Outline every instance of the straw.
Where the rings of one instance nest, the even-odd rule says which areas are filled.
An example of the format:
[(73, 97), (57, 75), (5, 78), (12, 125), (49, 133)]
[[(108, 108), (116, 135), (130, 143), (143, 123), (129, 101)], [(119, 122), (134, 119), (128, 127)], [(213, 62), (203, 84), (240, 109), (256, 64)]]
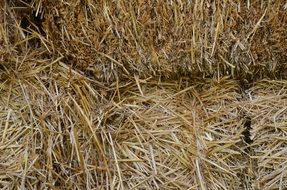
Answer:
[(96, 1), (92, 0), (80, 1), (75, 0), (54, 2), (47, 0), (4, 1), (0, 2), (0, 183), (0, 189), (285, 189), (287, 184), (286, 169), (286, 64), (287, 60), (286, 3), (281, 1), (202, 1)]

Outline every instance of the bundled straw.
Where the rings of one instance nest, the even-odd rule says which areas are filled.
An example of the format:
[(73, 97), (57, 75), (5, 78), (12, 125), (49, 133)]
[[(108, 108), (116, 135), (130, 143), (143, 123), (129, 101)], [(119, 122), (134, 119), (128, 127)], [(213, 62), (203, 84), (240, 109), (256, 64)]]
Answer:
[(196, 113), (201, 113), (202, 148), (202, 152), (198, 160), (201, 166), (201, 172), (198, 168), (198, 175), (202, 175), (201, 184), (200, 189), (242, 189), (245, 181), (242, 177), (245, 172), (243, 167), (247, 164), (245, 158), (242, 138), (243, 124), (242, 115), (238, 106), (238, 100), (241, 98), (239, 86), (233, 81), (225, 79), (219, 79), (221, 80), (209, 81), (205, 81), (204, 85), (200, 87), (201, 91), (198, 96), (201, 107)]
[[(287, 26), (286, 11), (287, 4), (283, 1), (263, 1), (259, 0), (253, 1), (171, 1), (167, 2), (159, 1), (75, 1), (77, 0), (55, 2), (47, 0), (35, 1), (16, 1), (2, 2), (2, 9), (6, 15), (2, 18), (6, 24), (2, 25), (2, 32), (6, 29), (13, 30), (18, 29), (25, 41), (29, 42), (30, 46), (35, 46), (35, 40), (42, 44), (50, 54), (64, 56), (65, 63), (82, 69), (88, 74), (101, 80), (110, 81), (121, 75), (137, 74), (141, 76), (154, 75), (162, 75), (166, 77), (175, 76), (179, 74), (188, 74), (204, 76), (231, 75), (235, 77), (243, 77), (249, 81), (266, 76), (274, 78), (286, 77)], [(9, 34), (10, 38), (15, 38), (14, 34)]]
[(286, 78), (287, 44), (286, 1), (213, 1), (209, 0), (187, 1), (100, 1), (90, 0), (84, 1), (18, 0), (0, 1), (0, 175), (0, 189), (281, 189), (287, 184), (286, 163), (286, 106), (287, 81), (262, 80), (254, 86), (252, 82), (262, 77), (277, 78)]
[(253, 151), (253, 155), (251, 155), (251, 159), (254, 164), (253, 165), (254, 174), (255, 178), (252, 182), (257, 189), (286, 189), (287, 185), (287, 175), (286, 171), (287, 163), (287, 153), (286, 149), (287, 143), (286, 131), (287, 111), (287, 81), (270, 81), (264, 80), (248, 91), (247, 90), (246, 96), (247, 100), (243, 107), (250, 118), (251, 118), (252, 128), (251, 133), (253, 140), (251, 148)]
[[(178, 189), (213, 187), (218, 182), (220, 187), (233, 187), (231, 176), (235, 176), (239, 166), (235, 144), (240, 141), (239, 133), (242, 128), (236, 124), (237, 112), (233, 104), (225, 111), (218, 107), (227, 105), (238, 96), (236, 92), (236, 85), (227, 81), (198, 83), (191, 86), (188, 81), (180, 81), (176, 83), (155, 81), (150, 79), (142, 80), (135, 78), (133, 82), (116, 84), (110, 89), (106, 89), (75, 71), (70, 69), (63, 63), (34, 64), (29, 54), (18, 71), (17, 76), (3, 72), (7, 79), (1, 86), (1, 128), (0, 132), (2, 153), (0, 158), (2, 171), (1, 176), (1, 188), (56, 188), (81, 189), (98, 187), (107, 188), (138, 189), (142, 188), (151, 189)], [(99, 92), (107, 92), (106, 97), (110, 97), (111, 104)], [(227, 135), (235, 135), (231, 140), (226, 141)], [(226, 144), (225, 150), (221, 149), (222, 144)], [(221, 86), (225, 86), (227, 90), (220, 90)], [(218, 90), (217, 99), (212, 100)], [(227, 128), (222, 130), (218, 129), (223, 125)], [(207, 89), (206, 93), (198, 89)], [(229, 125), (234, 127), (231, 131)]]
[(68, 68), (64, 63), (50, 62), (36, 58), (34, 54), (29, 54), (24, 57), (18, 57), (20, 61), (14, 64), (18, 67), (9, 66), (5, 71), (1, 70), (0, 75), (5, 80), (1, 82), (0, 91), (1, 95), (0, 100), (0, 148), (1, 152), (0, 159), (0, 189), (53, 189), (57, 188), (64, 189), (90, 189), (94, 187), (106, 185), (105, 181), (109, 176), (108, 158), (105, 154), (105, 146), (107, 145), (102, 143), (101, 130), (99, 126), (101, 122), (101, 105), (105, 100), (100, 93), (101, 89), (105, 89), (96, 83), (88, 79), (75, 71)]
[(109, 125), (114, 134), (114, 140), (111, 136), (111, 144), (114, 148), (114, 158), (116, 166), (118, 186), (128, 189), (219, 189), (242, 188), (249, 184), (246, 180), (246, 169), (249, 165), (249, 161), (246, 157), (245, 146), (242, 134), (244, 130), (243, 120), (238, 101), (241, 97), (237, 83), (225, 78), (218, 80), (208, 80), (193, 82), (191, 86), (188, 81), (182, 80), (176, 83), (168, 82), (157, 82), (135, 78), (135, 82), (130, 85), (126, 84), (119, 88), (113, 98), (116, 102), (114, 109), (108, 117)]
[(136, 78), (134, 83), (120, 86), (114, 98), (116, 102), (113, 111), (111, 109), (106, 122), (110, 135), (110, 144), (113, 150), (113, 156), (116, 172), (115, 187), (126, 189), (182, 189), (195, 188), (199, 182), (195, 177), (195, 155), (197, 155), (197, 147), (195, 143), (195, 130), (192, 121), (195, 114), (193, 105), (189, 95), (191, 87), (183, 89), (175, 83), (161, 83), (156, 81), (140, 80)]
[(94, 75), (100, 78), (105, 77), (114, 77), (119, 75), (136, 74), (143, 76), (151, 75), (176, 76), (180, 73), (204, 76), (231, 75), (235, 77), (243, 77), (250, 81), (254, 78), (261, 78), (265, 76), (279, 78), (286, 74), (287, 50), (287, 19), (286, 15), (287, 5), (285, 1), (224, 1), (160, 1), (72, 1), (67, 2), (63, 1), (55, 3), (45, 0), (30, 5), (45, 18), (42, 28), (46, 45), (52, 50), (64, 55), (67, 63), (92, 70)]
[[(34, 56), (30, 54), (25, 57), (15, 75), (9, 68), (1, 73), (6, 79), (1, 85), (1, 118), (0, 129), (1, 141), (0, 145), (2, 153), (0, 157), (1, 169), (1, 189), (16, 188), (48, 188), (89, 189), (97, 187), (108, 189), (224, 189), (262, 188), (281, 187), (286, 183), (284, 147), (285, 88), (286, 82), (261, 82), (246, 95), (252, 98), (241, 102), (240, 90), (236, 82), (226, 78), (213, 80), (190, 81), (183, 79), (177, 82), (135, 78), (128, 82), (114, 83), (109, 89), (69, 68), (63, 63), (56, 60), (50, 63), (44, 60), (35, 64)], [(251, 118), (251, 143), (246, 141), (244, 134), (247, 116)]]

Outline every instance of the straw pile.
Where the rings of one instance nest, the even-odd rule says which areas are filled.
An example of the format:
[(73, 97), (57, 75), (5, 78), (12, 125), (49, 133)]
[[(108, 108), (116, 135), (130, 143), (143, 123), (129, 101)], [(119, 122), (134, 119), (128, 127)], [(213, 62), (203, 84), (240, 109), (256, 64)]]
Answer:
[(280, 1), (168, 1), (81, 1), (21, 0), (0, 1), (0, 181), (0, 189), (281, 189), (287, 185), (286, 160), (286, 81), (258, 80), (264, 77), (276, 79), (286, 78), (287, 44), (286, 2)]

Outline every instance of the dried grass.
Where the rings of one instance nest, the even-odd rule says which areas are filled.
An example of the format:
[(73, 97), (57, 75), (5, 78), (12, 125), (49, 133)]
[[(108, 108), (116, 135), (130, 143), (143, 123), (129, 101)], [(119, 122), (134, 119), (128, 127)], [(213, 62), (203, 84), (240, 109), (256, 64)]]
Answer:
[[(47, 0), (26, 1), (22, 3), (14, 0), (4, 4), (4, 12), (8, 14), (3, 17), (5, 22), (10, 22), (2, 30), (8, 27), (13, 30), (17, 29), (20, 36), (33, 47), (38, 40), (51, 54), (64, 56), (63, 61), (67, 64), (81, 69), (100, 80), (113, 81), (119, 76), (135, 74), (145, 77), (152, 75), (170, 77), (181, 75), (220, 76), (230, 75), (243, 80), (252, 81), (256, 78), (261, 78), (265, 77), (278, 78), (286, 77), (287, 26), (286, 7), (286, 2), (282, 1), (230, 1), (226, 0), (220, 1), (136, 1), (132, 2), (126, 1), (75, 1), (77, 0), (55, 2)], [(15, 39), (15, 35), (8, 35)]]
[(13, 0), (0, 2), (0, 189), (285, 189), (287, 184), (286, 167), (286, 81), (263, 80), (254, 84), (255, 80), (266, 77), (277, 79), (286, 77), (286, 3), (281, 1), (168, 1), (88, 1)]
[(251, 159), (254, 164), (254, 180), (252, 181), (253, 185), (257, 187), (257, 189), (285, 189), (287, 186), (287, 177), (286, 168), (287, 164), (286, 155), (287, 155), (286, 148), (287, 136), (286, 138), (287, 94), (287, 85), (286, 81), (269, 81), (265, 80), (260, 82), (251, 89), (247, 91), (246, 96), (247, 100), (243, 108), (251, 119), (252, 117), (252, 127), (251, 134), (254, 142), (252, 144), (251, 149), (255, 151), (251, 154)]
[[(158, 81), (151, 78), (143, 79), (136, 77), (132, 80), (112, 84), (109, 89), (71, 69), (61, 61), (34, 63), (28, 54), (21, 67), (16, 70), (17, 76), (7, 72), (12, 70), (8, 68), (0, 74), (7, 79), (1, 84), (1, 100), (0, 145), (2, 153), (0, 157), (1, 169), (1, 189), (17, 188), (36, 189), (48, 188), (55, 189), (90, 189), (94, 188), (103, 189), (236, 189), (253, 188), (265, 189), (282, 187), (286, 183), (284, 151), (285, 142), (284, 131), (286, 82), (276, 82), (262, 81), (247, 93), (249, 98), (244, 100), (237, 82), (227, 78), (199, 80)], [(244, 117), (252, 117), (251, 144), (246, 143), (244, 139), (245, 124)]]
[(144, 80), (127, 87), (119, 88), (120, 94), (115, 96), (115, 100), (119, 99), (119, 96), (124, 98), (117, 101), (115, 108), (108, 117), (107, 123), (112, 133), (111, 138), (111, 144), (114, 148), (114, 159), (118, 165), (117, 172), (119, 183), (125, 189), (182, 189), (195, 188), (197, 181), (194, 177), (195, 172), (194, 168), (194, 159), (197, 154), (195, 140), (193, 124), (191, 123), (193, 107), (187, 93), (183, 91), (176, 96), (177, 88), (176, 84), (171, 83), (163, 84)]
[(1, 128), (0, 132), (1, 140), (0, 146), (1, 150), (0, 162), (1, 166), (1, 181), (0, 185), (1, 189), (56, 189), (60, 188), (75, 189), (91, 188), (101, 185), (99, 178), (106, 179), (109, 175), (108, 159), (105, 155), (105, 144), (102, 144), (99, 126), (101, 121), (100, 107), (105, 101), (104, 97), (100, 95), (96, 89), (101, 89), (102, 87), (78, 73), (68, 68), (64, 63), (54, 62), (50, 63), (44, 60), (41, 62), (36, 62), (27, 55), (21, 62), (21, 66), (14, 68), (7, 68), (6, 72), (1, 71), (1, 75), (5, 80), (1, 85), (0, 115), (1, 119)]

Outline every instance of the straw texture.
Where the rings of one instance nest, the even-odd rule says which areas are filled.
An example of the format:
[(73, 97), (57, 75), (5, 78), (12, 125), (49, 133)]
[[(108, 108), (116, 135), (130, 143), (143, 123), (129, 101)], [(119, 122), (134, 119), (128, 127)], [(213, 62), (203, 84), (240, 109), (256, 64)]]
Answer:
[(250, 118), (252, 118), (251, 122), (252, 124), (251, 137), (253, 141), (251, 148), (253, 152), (250, 158), (254, 164), (254, 176), (253, 185), (259, 189), (283, 189), (287, 187), (286, 160), (286, 119), (287, 113), (286, 109), (287, 99), (287, 85), (286, 81), (268, 81), (264, 80), (251, 89), (246, 92), (246, 99), (248, 99), (244, 107), (244, 109)]
[(5, 12), (3, 30), (9, 28), (15, 32), (8, 35), (13, 39), (17, 36), (16, 43), (24, 39), (31, 46), (36, 47), (39, 43), (46, 47), (48, 54), (64, 56), (65, 63), (83, 69), (91, 75), (102, 80), (109, 81), (123, 75), (136, 74), (142, 76), (159, 76), (172, 77), (178, 74), (204, 76), (231, 75), (251, 82), (255, 78), (269, 77), (276, 78), (286, 77), (287, 26), (286, 7), (286, 2), (282, 1), (211, 1), (136, 1), (132, 2), (126, 1), (64, 1), (56, 2), (48, 0), (39, 0), (35, 1), (14, 1), (4, 2), (2, 8)]
[(21, 0), (0, 0), (0, 189), (190, 189), (283, 189), (287, 187), (286, 160), (287, 76), (286, 72), (287, 32), (286, 18), (287, 4), (283, 1), (227, 1), (198, 0), (194, 1), (125, 1), (89, 0), (83, 1)]

